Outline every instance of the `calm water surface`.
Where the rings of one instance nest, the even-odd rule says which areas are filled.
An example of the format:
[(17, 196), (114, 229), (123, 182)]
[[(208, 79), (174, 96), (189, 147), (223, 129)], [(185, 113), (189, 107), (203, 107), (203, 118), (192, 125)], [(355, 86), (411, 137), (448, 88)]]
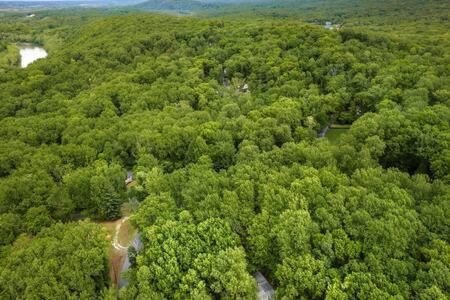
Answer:
[(38, 59), (47, 57), (47, 53), (45, 49), (41, 47), (30, 45), (21, 45), (20, 48), (20, 54), (21, 60), (20, 62), (21, 68), (25, 68), (30, 64)]

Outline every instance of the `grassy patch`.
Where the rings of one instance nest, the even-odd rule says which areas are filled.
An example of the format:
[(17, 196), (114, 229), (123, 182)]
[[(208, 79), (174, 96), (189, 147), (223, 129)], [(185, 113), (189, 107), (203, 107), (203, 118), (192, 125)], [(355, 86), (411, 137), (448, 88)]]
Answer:
[(103, 226), (107, 232), (108, 233), (108, 237), (110, 237), (112, 241), (112, 237), (114, 236), (116, 225), (119, 221), (103, 221), (98, 223)]
[(129, 220), (126, 220), (122, 225), (120, 229), (120, 231), (118, 235), (118, 240), (121, 245), (125, 246), (130, 244), (136, 233), (136, 229), (132, 226)]
[(345, 134), (348, 130), (348, 128), (330, 128), (325, 136), (330, 142), (334, 144), (337, 143), (337, 142), (341, 136), (341, 135)]
[(331, 127), (329, 128), (334, 129), (349, 129), (351, 126), (351, 124), (333, 124), (329, 126)]

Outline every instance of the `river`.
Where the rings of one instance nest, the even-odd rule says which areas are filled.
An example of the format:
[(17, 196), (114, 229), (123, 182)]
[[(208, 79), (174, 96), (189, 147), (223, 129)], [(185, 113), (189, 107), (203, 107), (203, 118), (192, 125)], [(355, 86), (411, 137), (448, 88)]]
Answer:
[(25, 68), (30, 64), (38, 59), (47, 57), (47, 53), (45, 49), (41, 47), (32, 45), (21, 45), (19, 46), (20, 50), (20, 58), (21, 56), (20, 64), (21, 68)]

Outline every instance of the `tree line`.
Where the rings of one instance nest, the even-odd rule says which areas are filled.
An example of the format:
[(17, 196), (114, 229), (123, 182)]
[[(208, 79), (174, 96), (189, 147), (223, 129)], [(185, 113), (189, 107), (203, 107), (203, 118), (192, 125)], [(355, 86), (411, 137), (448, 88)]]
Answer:
[[(119, 295), (125, 299), (254, 298), (257, 286), (251, 274), (261, 270), (276, 288), (278, 297), (315, 299), (398, 298), (443, 299), (449, 295), (449, 208), (449, 150), (448, 55), (444, 44), (431, 45), (418, 39), (391, 38), (382, 34), (350, 28), (334, 31), (293, 21), (200, 19), (144, 14), (92, 18), (87, 23), (76, 20), (68, 28), (57, 26), (60, 40), (48, 57), (23, 69), (13, 68), (0, 73), (0, 256), (0, 294), (4, 299), (59, 296), (66, 298), (111, 297), (104, 232), (97, 225), (77, 219), (114, 220), (121, 216), (120, 206), (129, 199), (140, 206), (131, 219), (142, 235), (145, 250), (137, 255), (128, 274), (129, 284)], [(317, 133), (332, 122), (353, 125), (336, 144), (317, 138)], [(134, 170), (136, 185), (128, 190), (125, 185), (126, 170)]]

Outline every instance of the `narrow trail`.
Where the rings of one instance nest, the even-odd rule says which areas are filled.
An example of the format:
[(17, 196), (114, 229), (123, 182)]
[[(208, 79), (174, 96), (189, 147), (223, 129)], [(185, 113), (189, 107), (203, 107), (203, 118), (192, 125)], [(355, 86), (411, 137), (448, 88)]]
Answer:
[(128, 217), (124, 217), (116, 226), (116, 228), (114, 236), (112, 243), (112, 245), (115, 249), (119, 251), (126, 252), (128, 251), (128, 247), (126, 247), (120, 244), (119, 241), (119, 235), (122, 224), (129, 219)]

